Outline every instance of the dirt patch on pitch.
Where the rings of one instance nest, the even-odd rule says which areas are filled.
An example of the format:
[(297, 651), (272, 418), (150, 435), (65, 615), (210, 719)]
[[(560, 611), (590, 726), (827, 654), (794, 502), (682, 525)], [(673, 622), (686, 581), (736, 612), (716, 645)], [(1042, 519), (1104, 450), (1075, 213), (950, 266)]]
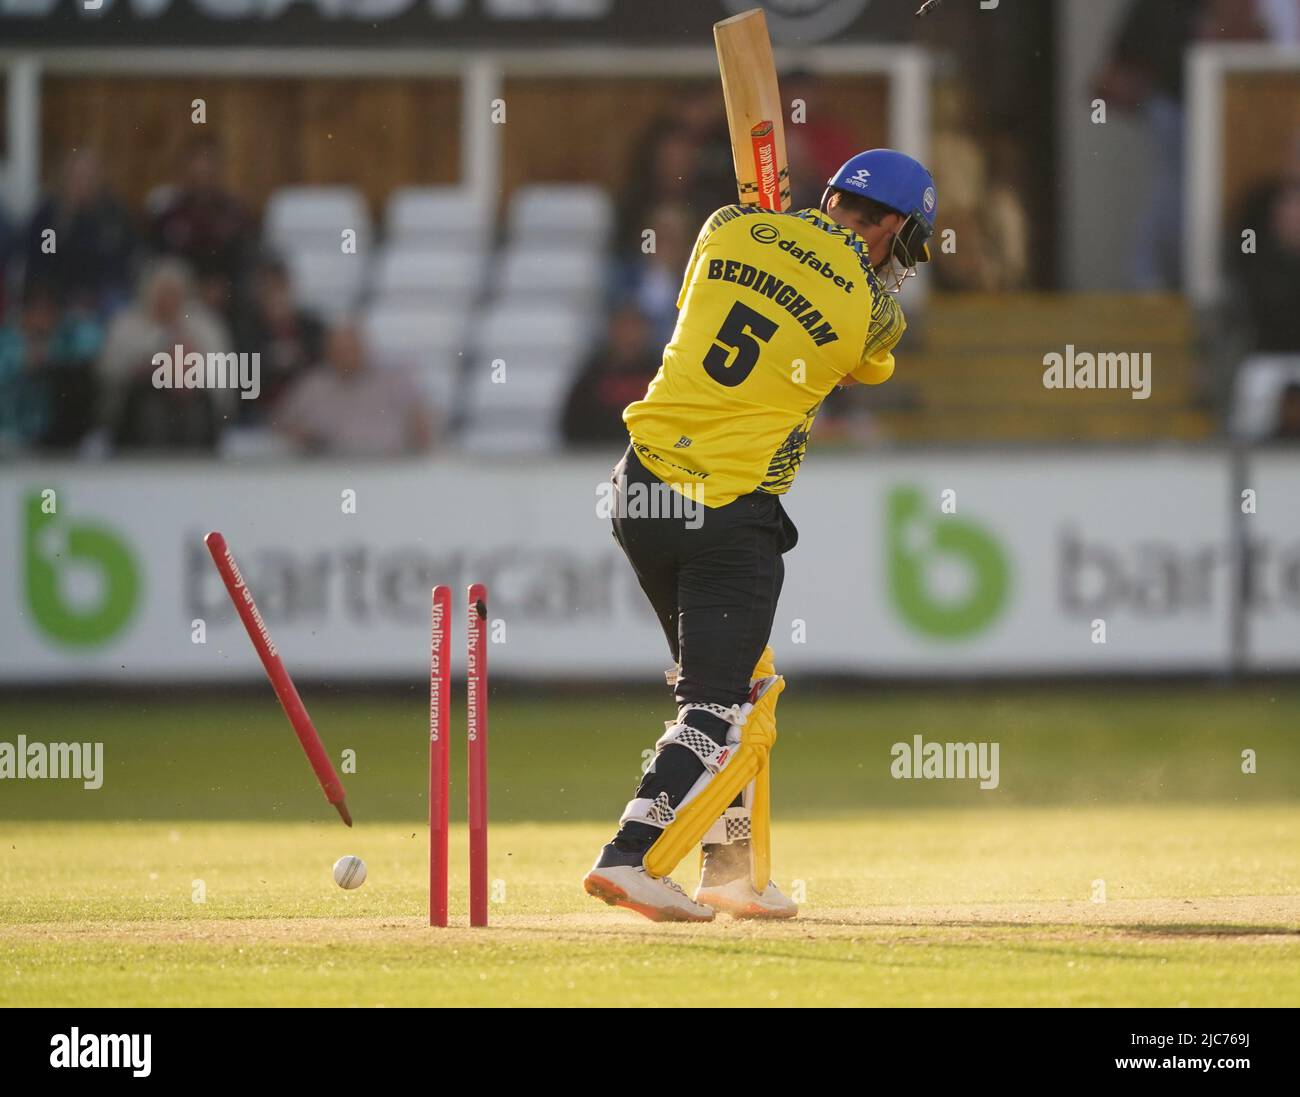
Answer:
[(1300, 937), (1300, 895), (1166, 899), (1124, 899), (1105, 902), (1072, 901), (873, 907), (839, 911), (810, 911), (800, 922), (819, 926), (872, 927), (1030, 928), (1093, 929), (1128, 932), (1144, 936), (1257, 936)]
[(656, 925), (627, 912), (601, 910), (552, 915), (497, 915), (489, 930), (471, 930), (463, 926), (435, 931), (416, 918), (218, 920), (37, 923), (0, 925), (0, 939), (54, 944), (96, 941), (151, 943), (239, 944), (348, 942), (390, 945), (405, 942), (462, 947), (476, 942), (501, 944), (512, 940), (617, 937), (633, 940), (728, 937), (837, 939), (867, 936), (907, 937), (909, 930), (944, 930), (957, 937), (1009, 930), (1110, 937), (1129, 935), (1146, 938), (1238, 938), (1300, 942), (1300, 895), (1175, 899), (1116, 900), (1104, 903), (1072, 901), (808, 909), (795, 921), (781, 923), (737, 922), (724, 917), (705, 925)]

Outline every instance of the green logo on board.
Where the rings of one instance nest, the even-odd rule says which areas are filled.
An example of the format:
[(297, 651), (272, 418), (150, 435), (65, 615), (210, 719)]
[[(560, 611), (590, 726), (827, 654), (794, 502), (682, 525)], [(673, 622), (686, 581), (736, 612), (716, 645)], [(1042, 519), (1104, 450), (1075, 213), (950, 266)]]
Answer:
[(137, 608), (141, 592), (139, 572), (134, 557), (124, 541), (105, 526), (89, 522), (75, 522), (57, 512), (57, 508), (46, 504), (53, 493), (29, 493), (25, 503), (24, 570), (27, 603), (37, 626), (54, 642), (69, 647), (91, 647), (103, 645), (120, 632)]
[[(1004, 549), (987, 530), (966, 518), (938, 513), (937, 508), (925, 506), (921, 492), (914, 488), (897, 488), (888, 494), (886, 507), (888, 586), (891, 600), (902, 619), (916, 631), (939, 640), (963, 640), (983, 630), (997, 618), (1007, 603), (1010, 585), (1010, 570)], [(960, 583), (944, 583), (942, 579), (960, 577)]]

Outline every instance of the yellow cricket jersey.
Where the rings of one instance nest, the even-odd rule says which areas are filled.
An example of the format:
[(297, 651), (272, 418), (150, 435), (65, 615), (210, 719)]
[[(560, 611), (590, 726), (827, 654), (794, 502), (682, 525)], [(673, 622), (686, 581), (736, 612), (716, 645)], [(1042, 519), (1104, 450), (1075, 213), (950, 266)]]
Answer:
[(648, 469), (670, 485), (692, 485), (691, 495), (717, 508), (755, 490), (781, 495), (789, 489), (805, 452), (812, 424), (824, 397), (848, 375), (865, 384), (883, 383), (893, 373), (893, 352), (906, 324), (896, 300), (871, 272), (863, 238), (813, 209), (783, 214), (739, 205), (721, 208), (706, 221), (697, 240), (678, 300), (679, 318), (660, 367), (644, 398), (626, 407), (623, 417), (639, 458)]

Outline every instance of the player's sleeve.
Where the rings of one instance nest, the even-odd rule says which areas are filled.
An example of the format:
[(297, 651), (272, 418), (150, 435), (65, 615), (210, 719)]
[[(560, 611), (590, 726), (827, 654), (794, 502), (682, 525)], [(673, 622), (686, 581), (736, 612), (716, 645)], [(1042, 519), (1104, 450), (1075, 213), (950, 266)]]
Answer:
[(893, 352), (907, 325), (902, 311), (893, 295), (880, 289), (874, 292), (872, 307), (872, 316), (859, 365), (850, 375), (857, 381), (864, 384), (879, 384), (889, 379), (895, 369)]
[(679, 293), (677, 303), (678, 310), (682, 309), (687, 289), (692, 282), (698, 259), (708, 238), (719, 225), (731, 219), (735, 214), (731, 211), (739, 210), (743, 211), (744, 207), (733, 205), (723, 207), (717, 210), (706, 219), (698, 235), (689, 261), (687, 265)]

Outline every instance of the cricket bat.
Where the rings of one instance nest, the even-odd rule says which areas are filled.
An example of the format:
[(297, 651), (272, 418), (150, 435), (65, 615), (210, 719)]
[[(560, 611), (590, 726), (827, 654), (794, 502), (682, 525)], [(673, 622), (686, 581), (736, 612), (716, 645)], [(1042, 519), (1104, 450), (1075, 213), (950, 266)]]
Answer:
[(714, 24), (714, 30), (740, 203), (777, 211), (787, 210), (792, 202), (783, 121), (783, 114), (772, 51), (763, 10), (757, 8)]

